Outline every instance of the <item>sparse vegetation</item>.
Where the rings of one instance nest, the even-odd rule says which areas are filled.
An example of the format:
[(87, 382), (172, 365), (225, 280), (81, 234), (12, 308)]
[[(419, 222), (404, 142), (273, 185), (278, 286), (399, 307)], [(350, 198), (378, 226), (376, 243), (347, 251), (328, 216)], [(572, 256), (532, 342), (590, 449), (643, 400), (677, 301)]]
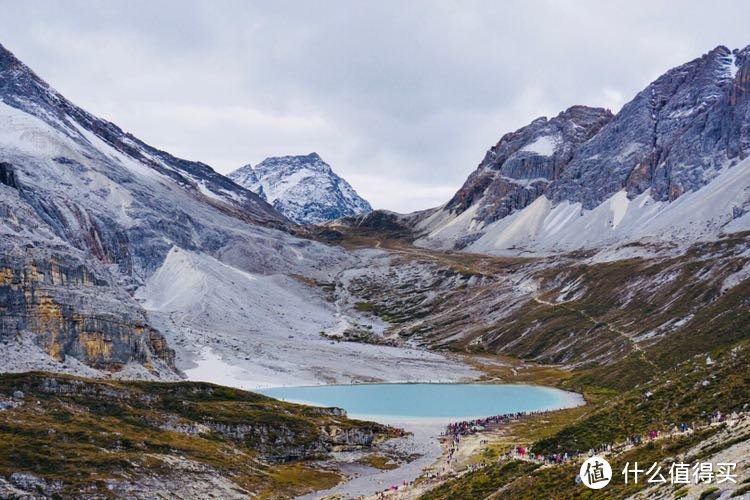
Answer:
[(389, 457), (375, 454), (371, 454), (366, 456), (359, 460), (359, 463), (375, 468), (382, 470), (391, 470), (395, 469), (400, 466)]
[[(182, 459), (201, 466), (206, 474), (220, 474), (248, 492), (273, 492), (275, 497), (283, 497), (332, 486), (341, 479), (336, 473), (315, 468), (313, 460), (337, 444), (332, 437), (342, 430), (360, 430), (363, 435), (388, 436), (389, 429), (378, 424), (349, 420), (332, 410), (289, 404), (244, 391), (202, 383), (103, 382), (58, 375), (32, 373), (0, 375), (0, 402), (5, 402), (6, 409), (0, 412), (0, 478), (16, 472), (27, 472), (50, 483), (60, 482), (64, 497), (95, 493), (107, 496), (111, 482), (137, 482), (145, 473), (168, 481), (181, 473), (173, 469), (173, 459)], [(190, 481), (189, 474), (181, 478), (182, 482)]]
[(467, 500), (479, 500), (484, 499), (505, 485), (520, 477), (524, 477), (540, 467), (536, 464), (518, 461), (511, 461), (499, 465), (471, 472), (459, 481), (450, 481), (430, 491), (420, 498), (424, 500), (455, 499), (459, 498)]

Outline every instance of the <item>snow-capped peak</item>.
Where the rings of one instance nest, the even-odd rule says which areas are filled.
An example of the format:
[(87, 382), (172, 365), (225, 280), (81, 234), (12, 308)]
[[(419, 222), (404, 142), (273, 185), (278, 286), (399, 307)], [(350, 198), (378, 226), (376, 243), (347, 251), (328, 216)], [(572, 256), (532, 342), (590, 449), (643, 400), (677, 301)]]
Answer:
[(301, 156), (288, 156), (267, 158), (255, 167), (247, 165), (228, 175), (238, 184), (256, 193), (274, 206), (277, 210), (290, 219), (300, 224), (315, 224), (347, 216), (370, 212), (372, 209), (369, 203), (358, 195), (354, 189), (343, 179), (334, 173), (331, 168), (316, 152)]

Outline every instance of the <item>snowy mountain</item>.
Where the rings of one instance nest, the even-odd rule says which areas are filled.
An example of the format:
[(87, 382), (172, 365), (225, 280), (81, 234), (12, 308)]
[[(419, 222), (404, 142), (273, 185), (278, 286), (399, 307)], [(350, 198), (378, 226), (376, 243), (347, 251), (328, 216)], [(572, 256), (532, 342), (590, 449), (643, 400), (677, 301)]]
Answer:
[(417, 244), (435, 248), (460, 248), (485, 253), (554, 252), (649, 241), (683, 248), (687, 243), (714, 238), (720, 234), (750, 229), (750, 133), (750, 48), (731, 51), (722, 45), (699, 58), (671, 70), (644, 89), (615, 116), (603, 109), (574, 106), (551, 119), (539, 118), (527, 126), (506, 135), (489, 150), (476, 170), (450, 201), (432, 213), (425, 213), (415, 226), (422, 236)]
[(371, 212), (372, 208), (368, 202), (359, 196), (346, 181), (333, 172), (330, 166), (322, 160), (318, 154), (314, 153), (304, 156), (269, 157), (254, 167), (247, 165), (229, 174), (230, 178), (240, 185), (256, 193), (265, 200), (272, 204), (275, 209), (290, 219), (300, 224), (316, 224), (331, 220)]

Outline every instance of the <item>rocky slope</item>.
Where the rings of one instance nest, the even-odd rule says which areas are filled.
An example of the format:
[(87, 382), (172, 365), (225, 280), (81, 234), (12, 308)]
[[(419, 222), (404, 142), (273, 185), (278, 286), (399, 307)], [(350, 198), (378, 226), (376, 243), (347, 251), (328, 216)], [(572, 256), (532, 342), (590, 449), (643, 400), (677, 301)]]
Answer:
[[(694, 371), (689, 387), (713, 375), (706, 356), (735, 370), (733, 351), (747, 342), (750, 314), (747, 194), (750, 168), (746, 145), (748, 71), (747, 50), (731, 54), (722, 47), (659, 80), (614, 117), (604, 110), (576, 107), (504, 137), (447, 207), (410, 217), (383, 212), (345, 218), (311, 230), (296, 227), (260, 198), (203, 165), (172, 158), (69, 103), (7, 52), (0, 52), (0, 346), (4, 371), (53, 370), (105, 376), (174, 379), (176, 366), (192, 378), (240, 386), (394, 380), (459, 380), (479, 373), (422, 346), (488, 357), (500, 370), (505, 355), (523, 359), (518, 368), (504, 370), (502, 380), (516, 380), (526, 361), (564, 364), (570, 387), (627, 393), (624, 406), (593, 421), (616, 422), (628, 416), (643, 392), (636, 388), (682, 366)], [(336, 411), (302, 415), (294, 408), (239, 391), (198, 384), (94, 382), (47, 375), (0, 376), (0, 433), (13, 449), (0, 455), (0, 495), (109, 491), (126, 498), (173, 492), (200, 497), (216, 491), (227, 497), (266, 492), (327, 475), (295, 462), (294, 469), (269, 468), (271, 462), (304, 459), (340, 445), (365, 445), (378, 433), (347, 422)], [(732, 394), (706, 389), (699, 404), (661, 399), (670, 410), (714, 411), (722, 401), (746, 401), (746, 376), (731, 378)], [(534, 255), (503, 257), (416, 248), (405, 242), (414, 226), (427, 234), (420, 244), (491, 252), (528, 251)], [(658, 151), (655, 161), (642, 168), (627, 166)], [(287, 231), (310, 234), (336, 246), (300, 239)], [(614, 248), (580, 251), (585, 247), (612, 244)], [(649, 426), (648, 413), (633, 424)], [(604, 440), (612, 429), (597, 426)], [(579, 430), (575, 439), (593, 435)]]
[(750, 152), (750, 48), (731, 51), (722, 45), (699, 58), (671, 70), (648, 86), (614, 116), (604, 110), (576, 106), (549, 120), (541, 118), (499, 140), (453, 198), (439, 210), (417, 222), (416, 227), (423, 237), (418, 244), (438, 248), (458, 248), (491, 253), (546, 252), (599, 247), (637, 240), (678, 242), (682, 245), (750, 227), (750, 166), (745, 160)]
[[(591, 383), (622, 388), (647, 380), (650, 376), (698, 354), (724, 348), (746, 337), (750, 322), (750, 253), (750, 232), (729, 235), (712, 242), (695, 243), (680, 255), (658, 254), (658, 250), (639, 244), (633, 248), (652, 257), (602, 259), (603, 255), (594, 251), (547, 257), (495, 257), (478, 254), (424, 250), (383, 236), (379, 244), (392, 255), (370, 259), (362, 268), (339, 275), (333, 286), (340, 307), (357, 310), (387, 323), (377, 340), (478, 354), (498, 354), (546, 364), (561, 364), (570, 368), (595, 370)], [(362, 340), (373, 336), (365, 328), (355, 328), (348, 337)], [(344, 244), (367, 244), (357, 232)]]
[(546, 191), (548, 184), (559, 178), (572, 159), (575, 151), (614, 118), (610, 111), (602, 109), (574, 106), (549, 120), (545, 117), (541, 117), (522, 129), (505, 135), (498, 143), (490, 149), (476, 171), (472, 173), (463, 186), (444, 207), (459, 214), (479, 203), (473, 219), (489, 224), (525, 207)]
[[(604, 498), (653, 499), (684, 498), (691, 499), (746, 498), (750, 490), (750, 414), (749, 410), (750, 345), (745, 341), (711, 356), (696, 356), (658, 374), (648, 383), (609, 397), (605, 402), (595, 403), (582, 412), (567, 411), (531, 417), (517, 425), (503, 426), (502, 433), (477, 435), (477, 439), (488, 439), (493, 453), (484, 452), (481, 460), (488, 465), (450, 479), (422, 495), (402, 496), (431, 500), (461, 498), (480, 499), (529, 498), (532, 490), (534, 497), (573, 499), (591, 496), (591, 491), (575, 479), (590, 449), (599, 448), (596, 454), (605, 457), (613, 471), (612, 482), (601, 491)], [(657, 463), (667, 479), (673, 463), (712, 463), (715, 471), (720, 463), (735, 463), (735, 481), (689, 480), (680, 484), (642, 480), (625, 482), (621, 470), (635, 462), (650, 465)], [(522, 443), (536, 453), (546, 456), (553, 454), (582, 455), (555, 465), (508, 454), (511, 443)], [(629, 441), (629, 436), (641, 436), (641, 441), (635, 444)], [(648, 438), (648, 432), (659, 431), (655, 439)], [(686, 432), (679, 429), (681, 422), (689, 428)], [(591, 400), (603, 395), (590, 392)]]
[(254, 167), (247, 165), (229, 174), (229, 178), (259, 195), (281, 213), (299, 224), (317, 224), (331, 220), (370, 212), (372, 208), (368, 202), (359, 196), (346, 181), (334, 173), (330, 166), (322, 160), (316, 152), (305, 156), (289, 156), (268, 158)]
[(29, 373), (0, 376), (0, 498), (151, 498), (162, 496), (186, 498), (244, 498), (257, 495), (264, 497), (289, 497), (338, 483), (339, 476), (333, 472), (314, 468), (315, 460), (334, 450), (372, 449), (378, 442), (392, 436), (392, 429), (375, 423), (349, 420), (339, 408), (314, 408), (285, 403), (252, 393), (206, 384), (185, 382), (176, 384), (96, 381), (72, 377)]

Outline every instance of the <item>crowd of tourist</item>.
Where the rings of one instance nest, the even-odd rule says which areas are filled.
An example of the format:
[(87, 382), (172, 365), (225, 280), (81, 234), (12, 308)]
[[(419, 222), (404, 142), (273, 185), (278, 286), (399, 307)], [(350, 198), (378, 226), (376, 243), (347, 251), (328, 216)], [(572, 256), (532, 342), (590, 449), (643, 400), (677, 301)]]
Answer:
[[(597, 446), (583, 452), (579, 451), (547, 454), (535, 453), (531, 448), (523, 446), (515, 446), (507, 453), (503, 455), (500, 459), (520, 459), (550, 465), (559, 464), (586, 456), (601, 455), (640, 445), (644, 442), (654, 441), (662, 437), (688, 433), (700, 428), (717, 424), (738, 418), (741, 415), (735, 412), (730, 415), (717, 411), (713, 413), (703, 415), (702, 421), (689, 424), (684, 422), (678, 425), (672, 424), (668, 431), (661, 431), (653, 429), (643, 434), (635, 434), (628, 436), (625, 442), (617, 444), (608, 443)], [(450, 423), (443, 434), (450, 442), (446, 457), (447, 461), (446, 466), (440, 471), (431, 472), (426, 475), (427, 479), (436, 479), (448, 472), (458, 450), (462, 437), (472, 435), (492, 427), (518, 420), (526, 416), (547, 413), (539, 410), (539, 412), (518, 412), (498, 415), (477, 419)], [(378, 494), (378, 498), (386, 498), (389, 493), (393, 493), (406, 486), (411, 486), (414, 482), (405, 482), (399, 486), (394, 486)], [(483, 460), (482, 462), (466, 465), (466, 471), (479, 470), (492, 464)], [(489, 440), (483, 439), (478, 444), (488, 444)]]
[(540, 414), (546, 412), (538, 411), (532, 412), (517, 412), (497, 415), (471, 420), (457, 422), (448, 424), (447, 428), (444, 435), (456, 437), (470, 435), (483, 430), (489, 426), (509, 423), (511, 421), (519, 419), (526, 416)]

